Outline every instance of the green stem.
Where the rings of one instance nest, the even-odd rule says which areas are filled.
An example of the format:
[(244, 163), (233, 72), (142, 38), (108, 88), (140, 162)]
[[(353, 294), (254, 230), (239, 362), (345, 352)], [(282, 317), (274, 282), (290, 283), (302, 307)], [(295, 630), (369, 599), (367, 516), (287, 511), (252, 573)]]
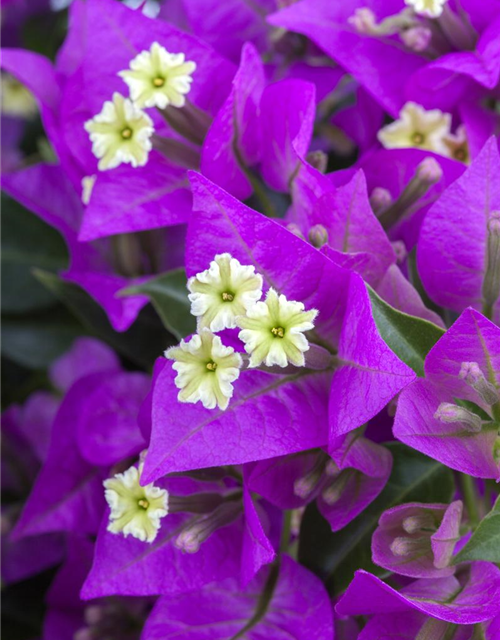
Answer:
[(287, 551), (290, 540), (291, 530), (292, 514), (292, 510), (285, 510), (283, 514), (283, 520), (282, 529), (279, 548), (279, 555)]
[(493, 303), (483, 302), (482, 310), (482, 314), (487, 318), (491, 320), (492, 320), (493, 314)]
[(261, 204), (263, 213), (268, 217), (277, 217), (276, 212), (270, 200), (264, 190), (260, 181), (250, 168), (247, 167), (235, 141), (232, 144), (234, 154), (239, 166), (249, 181), (255, 193)]
[(479, 523), (480, 519), (478, 506), (479, 502), (474, 478), (465, 474), (460, 474), (460, 481), (464, 500), (471, 526), (475, 529)]

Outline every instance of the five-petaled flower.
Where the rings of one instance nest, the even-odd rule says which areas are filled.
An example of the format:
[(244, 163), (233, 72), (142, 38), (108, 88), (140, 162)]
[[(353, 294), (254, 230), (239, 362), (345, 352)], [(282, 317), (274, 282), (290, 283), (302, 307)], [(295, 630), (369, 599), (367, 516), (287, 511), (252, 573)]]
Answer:
[(305, 311), (303, 303), (296, 301), (288, 301), (284, 295), (280, 295), (272, 288), (268, 291), (265, 301), (258, 302), (248, 310), (246, 316), (242, 316), (237, 319), (237, 324), (240, 328), (239, 337), (245, 344), (245, 349), (250, 356), (249, 367), (258, 367), (263, 361), (267, 367), (275, 365), (285, 367), (289, 363), (300, 367), (305, 365), (304, 353), (309, 349), (309, 343), (303, 332), (314, 329), (314, 321), (318, 313), (315, 309)]
[(196, 63), (192, 61), (186, 61), (184, 53), (171, 53), (158, 43), (154, 42), (149, 50), (144, 50), (131, 60), (129, 69), (120, 71), (118, 75), (125, 81), (129, 88), (131, 98), (138, 107), (157, 107), (162, 109), (170, 105), (177, 107), (183, 107), (185, 103), (185, 95), (190, 92), (192, 80), (191, 74), (196, 70)]
[(211, 331), (216, 332), (226, 328), (236, 328), (236, 316), (244, 315), (262, 296), (262, 277), (256, 273), (253, 266), (243, 265), (228, 253), (224, 253), (215, 256), (208, 269), (189, 279), (188, 283), (189, 297), (192, 304), (191, 309), (192, 314), (198, 317), (198, 329), (208, 327)]
[(112, 533), (117, 534), (121, 533), (125, 536), (131, 535), (141, 541), (150, 543), (154, 541), (161, 525), (160, 520), (168, 514), (168, 495), (167, 491), (151, 483), (145, 486), (140, 485), (141, 468), (133, 466), (126, 471), (104, 481), (105, 497), (110, 509), (109, 523), (107, 529)]
[(92, 142), (92, 149), (95, 156), (100, 159), (98, 167), (101, 171), (114, 168), (123, 163), (129, 163), (134, 167), (146, 165), (149, 153), (152, 147), (151, 138), (154, 131), (153, 120), (130, 101), (115, 91), (112, 101), (106, 101), (103, 106), (102, 111), (93, 118), (85, 123), (85, 128)]
[(179, 390), (178, 398), (179, 402), (194, 403), (201, 401), (205, 408), (212, 409), (218, 406), (220, 410), (225, 410), (233, 393), (232, 383), (238, 378), (242, 364), (241, 356), (231, 347), (227, 347), (223, 345), (219, 336), (215, 336), (212, 332), (205, 328), (195, 335), (187, 342), (183, 340), (179, 345), (168, 349), (165, 353), (165, 357), (174, 361), (173, 367), (177, 374), (174, 382)]

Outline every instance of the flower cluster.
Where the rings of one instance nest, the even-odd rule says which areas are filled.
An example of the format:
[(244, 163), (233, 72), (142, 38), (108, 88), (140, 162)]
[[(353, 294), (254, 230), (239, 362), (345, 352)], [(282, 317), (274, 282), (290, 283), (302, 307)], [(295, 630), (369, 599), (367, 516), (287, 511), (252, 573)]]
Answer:
[[(500, 145), (500, 8), (497, 0), (226, 0), (146, 1), (74, 0), (70, 3), (7, 1), (2, 5), (2, 105), (3, 267), (2, 564), (7, 635), (53, 640), (226, 640), (230, 639), (363, 640), (500, 640)], [(19, 611), (30, 601), (30, 616), (20, 621)]]

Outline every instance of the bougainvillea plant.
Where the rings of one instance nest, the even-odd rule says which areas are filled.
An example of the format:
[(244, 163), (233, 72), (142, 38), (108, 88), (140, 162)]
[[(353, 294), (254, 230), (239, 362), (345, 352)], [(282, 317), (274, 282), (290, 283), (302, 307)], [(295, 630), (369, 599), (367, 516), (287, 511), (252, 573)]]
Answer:
[(68, 2), (8, 0), (2, 3), (2, 285), (3, 439), (2, 574), (5, 636), (15, 640), (500, 640), (500, 3), (496, 0), (73, 0)]

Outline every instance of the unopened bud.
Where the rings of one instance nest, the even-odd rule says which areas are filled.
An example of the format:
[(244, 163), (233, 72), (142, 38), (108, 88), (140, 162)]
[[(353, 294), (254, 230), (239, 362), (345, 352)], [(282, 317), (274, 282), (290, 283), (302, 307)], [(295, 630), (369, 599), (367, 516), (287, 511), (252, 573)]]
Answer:
[(294, 481), (294, 494), (305, 500), (318, 486), (321, 480), (328, 458), (325, 453), (319, 453), (311, 470), (306, 474)]
[(169, 496), (169, 512), (172, 513), (194, 513), (201, 514), (210, 513), (216, 509), (224, 500), (224, 497), (218, 493), (204, 492), (206, 493), (199, 493), (183, 496)]
[(427, 193), (430, 188), (442, 179), (443, 172), (438, 162), (433, 157), (426, 157), (417, 167), (414, 175), (397, 200), (390, 206), (377, 215), (382, 225), (387, 229), (403, 218), (411, 211), (414, 204)]
[(322, 497), (327, 505), (332, 506), (339, 501), (349, 480), (355, 471), (352, 469), (347, 469), (342, 471), (322, 493)]
[(453, 637), (448, 635), (448, 630), (456, 631), (456, 625), (450, 625), (448, 622), (434, 618), (427, 618), (415, 639), (416, 640), (444, 640)]
[(84, 619), (87, 624), (91, 626), (96, 625), (102, 621), (105, 615), (103, 607), (99, 605), (92, 605), (85, 608), (84, 613)]
[(463, 407), (445, 402), (440, 404), (433, 417), (443, 423), (451, 423), (449, 424), (459, 423), (463, 424), (468, 430), (475, 433), (479, 433), (482, 428), (482, 422), (480, 417)]
[(335, 460), (330, 459), (327, 463), (325, 469), (325, 473), (330, 476), (333, 477), (338, 476), (340, 472), (340, 470), (338, 466), (334, 461)]
[(487, 243), (487, 265), (483, 280), (482, 292), (483, 298), (483, 310), (486, 315), (491, 318), (493, 314), (493, 307), (497, 301), (500, 295), (500, 211), (496, 210), (490, 213), (487, 228), (488, 232)]
[(218, 507), (210, 514), (199, 518), (187, 525), (185, 529), (180, 533), (174, 543), (177, 548), (186, 553), (196, 553), (199, 549), (202, 543), (208, 539), (216, 530), (231, 523), (241, 514), (242, 508), (241, 500), (224, 503)]
[(422, 52), (426, 50), (429, 45), (432, 38), (432, 33), (429, 28), (422, 26), (416, 26), (404, 31), (400, 35), (401, 39), (405, 45), (413, 51), (418, 52)]
[(358, 33), (366, 35), (372, 35), (377, 34), (377, 20), (373, 11), (366, 7), (356, 8), (355, 14), (348, 18), (348, 22), (355, 28)]
[(397, 240), (391, 243), (395, 254), (397, 263), (401, 264), (405, 261), (408, 254), (405, 243), (401, 240)]
[(313, 151), (307, 154), (306, 160), (312, 167), (316, 169), (320, 172), (324, 174), (326, 172), (328, 161), (328, 157), (326, 153), (320, 150), (316, 150), (318, 151)]
[(380, 187), (375, 187), (372, 192), (369, 199), (371, 207), (375, 214), (377, 215), (391, 205), (393, 200), (391, 194), (388, 189)]
[(462, 362), (459, 377), (476, 391), (487, 405), (493, 405), (500, 400), (497, 388), (491, 383), (487, 381), (477, 362)]
[(305, 240), (305, 238), (299, 226), (295, 223), (289, 223), (286, 227), (287, 230), (303, 240)]
[(416, 172), (416, 177), (427, 186), (432, 186), (441, 180), (443, 176), (443, 172), (441, 167), (435, 159), (431, 157), (426, 157), (418, 166)]
[(402, 527), (407, 533), (412, 534), (424, 530), (428, 532), (436, 530), (436, 524), (434, 519), (431, 514), (427, 513), (420, 513), (422, 514), (406, 517), (402, 522)]
[(416, 552), (420, 552), (426, 548), (431, 552), (431, 547), (429, 538), (425, 537), (418, 538), (396, 537), (393, 541), (390, 546), (391, 551), (395, 556), (402, 557), (408, 556)]
[(317, 224), (310, 228), (308, 235), (309, 242), (316, 248), (320, 248), (324, 245), (328, 243), (329, 235), (327, 230), (322, 224)]
[(95, 637), (91, 629), (87, 628), (81, 628), (75, 632), (73, 636), (73, 640), (95, 640)]

